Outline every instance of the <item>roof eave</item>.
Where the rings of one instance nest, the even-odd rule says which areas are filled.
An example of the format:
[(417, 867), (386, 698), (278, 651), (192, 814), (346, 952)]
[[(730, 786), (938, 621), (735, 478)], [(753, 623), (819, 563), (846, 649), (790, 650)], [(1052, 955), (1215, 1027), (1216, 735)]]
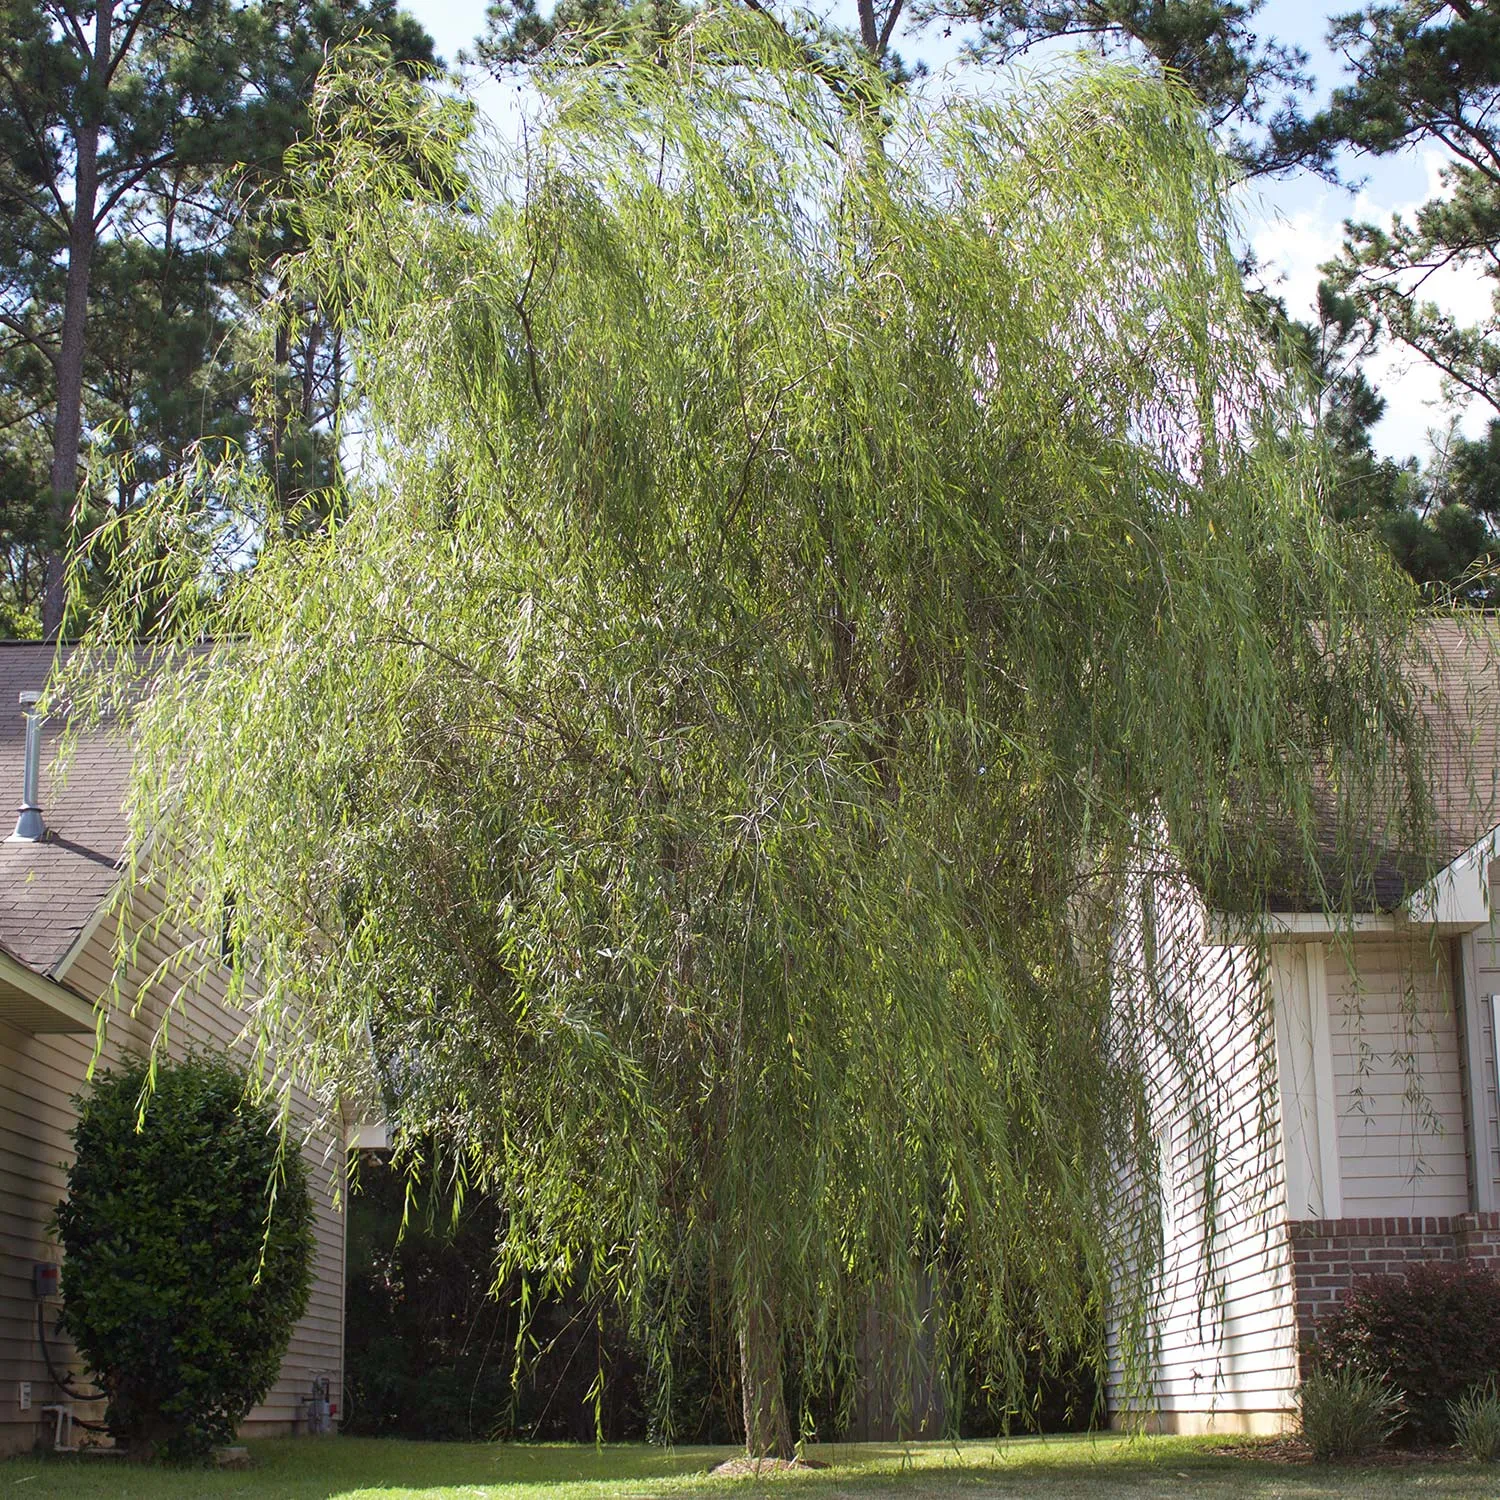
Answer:
[(1498, 825), (1413, 892), (1395, 911), (1365, 913), (1306, 911), (1272, 911), (1254, 915), (1214, 911), (1204, 913), (1204, 942), (1210, 946), (1228, 946), (1261, 940), (1283, 942), (1320, 941), (1400, 935), (1418, 929), (1430, 935), (1455, 936), (1489, 925), (1492, 913), (1489, 884), (1489, 864), (1500, 857), (1500, 829)]
[(75, 990), (35, 971), (7, 952), (0, 950), (0, 1020), (32, 1034), (94, 1033), (96, 1029), (96, 1009)]

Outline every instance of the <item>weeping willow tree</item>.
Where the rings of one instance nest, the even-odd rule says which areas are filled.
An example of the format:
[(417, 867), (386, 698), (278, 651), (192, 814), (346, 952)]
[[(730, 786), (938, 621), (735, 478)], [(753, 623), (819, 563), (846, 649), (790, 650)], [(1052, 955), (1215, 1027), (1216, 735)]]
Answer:
[[(737, 1357), (749, 1450), (791, 1452), (787, 1389), (848, 1402), (864, 1309), (906, 1329), (925, 1319), (949, 1368), (981, 1355), (1002, 1389), (1021, 1381), (1020, 1326), (1060, 1348), (1093, 1337), (1108, 1302), (1130, 1369), (1147, 1360), (1146, 1286), (1160, 1223), (1143, 1065), (1156, 1041), (1116, 1024), (1112, 894), (1162, 831), (1186, 867), (1252, 906), (1287, 861), (1328, 872), (1327, 809), (1384, 807), (1414, 837), (1422, 820), (1419, 736), (1400, 670), (1413, 596), (1384, 559), (1324, 521), (1289, 382), (1266, 358), (1244, 304), (1225, 212), (1225, 175), (1183, 92), (1106, 69), (992, 100), (918, 107), (851, 58), (832, 83), (753, 17), (704, 15), (652, 58), (599, 53), (544, 74), (542, 113), (519, 146), (479, 148), (461, 106), (352, 60), (322, 83), (317, 129), (297, 162), (305, 252), (285, 279), (338, 311), (356, 366), (357, 456), (321, 535), (282, 528), (251, 470), (205, 468), (105, 535), (120, 582), (73, 663), (68, 691), (124, 716), (139, 747), (132, 803), (134, 897), (181, 926), (230, 897), (249, 1026), (328, 1103), (378, 1093), (397, 1135), (503, 1205), (499, 1271), (613, 1296), (651, 1346), (664, 1403), (677, 1320), (705, 1296)], [(218, 958), (217, 937), (174, 962), (170, 983)]]

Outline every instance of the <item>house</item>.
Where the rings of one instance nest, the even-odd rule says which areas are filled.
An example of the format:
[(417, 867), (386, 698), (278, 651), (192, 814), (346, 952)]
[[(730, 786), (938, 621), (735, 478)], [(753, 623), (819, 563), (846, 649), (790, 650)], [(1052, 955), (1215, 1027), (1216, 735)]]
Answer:
[(1163, 1170), (1161, 1257), (1149, 1290), (1150, 1353), (1144, 1386), (1130, 1382), (1117, 1339), (1110, 1377), (1112, 1412), (1167, 1431), (1275, 1432), (1293, 1420), (1300, 1350), (1323, 1316), (1359, 1276), (1401, 1271), (1420, 1258), (1500, 1264), (1500, 1110), (1497, 1106), (1497, 1009), (1500, 999), (1500, 658), (1493, 621), (1475, 631), (1438, 621), (1427, 627), (1431, 661), (1422, 670), (1435, 751), (1436, 840), (1422, 867), (1383, 854), (1368, 899), (1339, 919), (1291, 904), (1259, 915), (1252, 943), (1244, 915), (1208, 910), (1198, 890), (1169, 862), (1133, 875), (1118, 933), (1127, 977), (1118, 990), (1122, 1014), (1170, 1040), (1156, 1046), (1151, 1105)]
[[(74, 1097), (82, 1091), (101, 1027), (103, 1063), (150, 1048), (164, 1000), (150, 988), (138, 1014), (100, 1007), (114, 982), (129, 751), (121, 738), (105, 729), (82, 737), (65, 780), (49, 769), (63, 725), (54, 718), (38, 728), (34, 807), (23, 808), (21, 834), (0, 841), (0, 1454), (31, 1448), (63, 1431), (56, 1407), (71, 1405), (77, 1418), (98, 1418), (103, 1408), (73, 1400), (56, 1377), (88, 1384), (67, 1343), (55, 1333), (56, 1283), (47, 1270), (60, 1260), (48, 1223), (64, 1191)], [(315, 1382), (325, 1381), (335, 1413), (342, 1407), (345, 1229), (340, 1192), (346, 1142), (315, 1130), (305, 1144), (316, 1214), (314, 1283), (308, 1308), (295, 1330), (276, 1384), (241, 1427), (246, 1436), (282, 1434), (305, 1429)], [(27, 754), (27, 721), (19, 700), (43, 689), (54, 647), (38, 643), (0, 644), (0, 784), (21, 801)], [(220, 1004), (224, 985), (211, 979), (189, 998), (167, 1031), (174, 1056), (189, 1047), (235, 1049), (240, 1022)], [(147, 897), (135, 897), (125, 919), (141, 937), (122, 989), (133, 996), (156, 964), (180, 945), (180, 933), (151, 931)]]

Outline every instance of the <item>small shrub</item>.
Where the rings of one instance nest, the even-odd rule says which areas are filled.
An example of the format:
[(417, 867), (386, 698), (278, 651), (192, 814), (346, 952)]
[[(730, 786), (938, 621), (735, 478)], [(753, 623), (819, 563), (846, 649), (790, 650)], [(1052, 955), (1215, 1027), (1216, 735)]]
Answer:
[(1493, 1378), (1474, 1387), (1450, 1406), (1450, 1418), (1456, 1441), (1467, 1457), (1478, 1462), (1491, 1462), (1500, 1456), (1500, 1397)]
[(1403, 1400), (1404, 1416), (1396, 1434), (1404, 1441), (1446, 1443), (1454, 1440), (1450, 1405), (1500, 1369), (1500, 1279), (1484, 1267), (1421, 1262), (1405, 1276), (1372, 1278), (1359, 1283), (1319, 1328), (1318, 1351), (1322, 1364), (1338, 1368), (1351, 1364), (1384, 1374)]
[[(108, 1399), (106, 1420), (113, 1435), (138, 1455), (188, 1459), (230, 1440), (240, 1419), (272, 1386), (294, 1325), (306, 1307), (311, 1283), (312, 1213), (303, 1161), (294, 1148), (281, 1155), (272, 1112), (246, 1099), (244, 1076), (224, 1060), (193, 1059), (159, 1066), (140, 1129), (136, 1123), (148, 1067), (143, 1061), (100, 1076), (80, 1105), (68, 1197), (56, 1211), (63, 1251), (63, 1323)], [(280, 1177), (268, 1224), (268, 1186)]]
[(1338, 1368), (1318, 1367), (1299, 1387), (1298, 1402), (1302, 1434), (1317, 1459), (1324, 1462), (1365, 1456), (1387, 1441), (1400, 1415), (1400, 1400), (1381, 1378), (1352, 1364)]

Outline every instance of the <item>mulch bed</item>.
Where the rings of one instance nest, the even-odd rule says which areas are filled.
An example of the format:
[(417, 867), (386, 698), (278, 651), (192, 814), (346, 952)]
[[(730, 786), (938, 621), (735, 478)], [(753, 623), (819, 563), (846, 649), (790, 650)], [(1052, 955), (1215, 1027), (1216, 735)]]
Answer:
[(778, 1473), (827, 1468), (827, 1464), (817, 1460), (768, 1458), (754, 1459), (747, 1457), (738, 1457), (721, 1463), (709, 1471), (711, 1476), (735, 1478), (748, 1477), (762, 1477)]
[[(1209, 1448), (1207, 1452), (1219, 1456), (1250, 1458), (1258, 1461), (1291, 1465), (1310, 1464), (1315, 1462), (1310, 1446), (1300, 1437), (1286, 1436), (1242, 1440)], [(1356, 1464), (1378, 1467), (1400, 1467), (1461, 1461), (1463, 1456), (1457, 1448), (1445, 1446), (1383, 1448), (1364, 1458), (1344, 1461)]]

